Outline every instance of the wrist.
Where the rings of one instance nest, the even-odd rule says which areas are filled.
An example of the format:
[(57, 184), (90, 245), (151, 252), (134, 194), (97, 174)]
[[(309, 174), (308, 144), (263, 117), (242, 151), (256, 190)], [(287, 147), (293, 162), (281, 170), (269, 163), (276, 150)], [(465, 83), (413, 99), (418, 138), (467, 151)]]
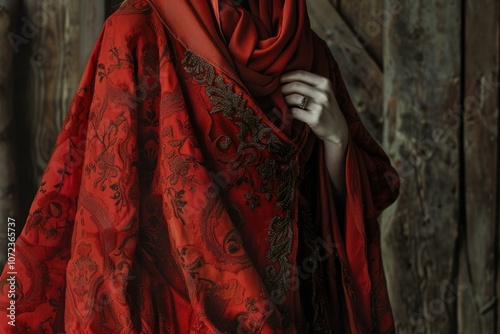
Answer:
[(325, 139), (323, 140), (325, 145), (328, 149), (329, 150), (334, 150), (336, 151), (343, 152), (346, 150), (348, 143), (348, 138), (346, 135), (345, 138), (335, 138)]

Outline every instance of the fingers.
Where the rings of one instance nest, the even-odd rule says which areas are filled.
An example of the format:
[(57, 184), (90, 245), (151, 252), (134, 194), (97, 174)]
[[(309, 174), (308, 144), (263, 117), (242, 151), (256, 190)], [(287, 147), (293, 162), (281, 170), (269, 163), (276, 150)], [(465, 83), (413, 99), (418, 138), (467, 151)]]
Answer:
[(330, 80), (328, 79), (313, 73), (301, 70), (293, 71), (283, 74), (280, 78), (280, 82), (283, 84), (289, 83), (295, 81), (303, 82), (303, 83), (326, 90), (330, 87)]
[(325, 106), (328, 106), (330, 100), (328, 94), (316, 88), (302, 82), (295, 81), (290, 83), (284, 84), (281, 88), (282, 92), (285, 97), (294, 95), (290, 98), (294, 105), (300, 105), (303, 97), (306, 96), (310, 99), (309, 103), (312, 101)]
[[(285, 102), (286, 102), (288, 106), (300, 106), (304, 97), (303, 95), (293, 93), (295, 94), (286, 95), (284, 96)], [(310, 101), (307, 102), (308, 106)]]
[[(298, 94), (290, 94), (292, 95), (288, 95), (284, 96), (285, 102), (286, 102), (288, 106), (294, 106), (298, 107), (301, 105), (304, 95)], [(311, 111), (321, 110), (324, 107), (318, 103), (311, 99), (309, 99), (306, 105), (305, 109)]]
[[(286, 103), (290, 108), (293, 117), (307, 124), (312, 128), (320, 128), (320, 119), (324, 119), (324, 110), (331, 110), (331, 100), (335, 100), (331, 92), (331, 88), (329, 80), (309, 72), (303, 71), (294, 71), (286, 74), (281, 77), (282, 84), (281, 89)], [(300, 106), (302, 103), (304, 96), (309, 98), (305, 108), (301, 110)]]
[(312, 127), (317, 125), (324, 107), (313, 100), (309, 100), (304, 110), (299, 107), (302, 101), (303, 96), (299, 94), (292, 94), (285, 96), (285, 101), (290, 108), (293, 118), (297, 119), (307, 124)]
[(296, 119), (301, 121), (307, 124), (311, 127), (315, 127), (318, 124), (319, 120), (319, 113), (312, 112), (298, 108), (295, 107), (290, 109), (292, 116)]

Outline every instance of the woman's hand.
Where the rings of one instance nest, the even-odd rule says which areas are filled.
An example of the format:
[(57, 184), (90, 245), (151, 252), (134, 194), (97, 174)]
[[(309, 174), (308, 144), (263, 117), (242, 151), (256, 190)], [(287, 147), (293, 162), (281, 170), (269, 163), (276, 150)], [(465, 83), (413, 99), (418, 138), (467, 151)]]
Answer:
[[(330, 80), (312, 73), (304, 71), (292, 71), (281, 76), (281, 89), (286, 102), (290, 109), (293, 117), (308, 124), (317, 137), (324, 141), (325, 161), (332, 182), (334, 187), (334, 193), (337, 198), (343, 201), (345, 197), (346, 186), (345, 179), (345, 156), (347, 148), (348, 138), (348, 128), (347, 123), (339, 107), (334, 94)], [(308, 98), (303, 110), (300, 106), (304, 103), (304, 97)]]
[[(348, 129), (346, 121), (341, 112), (333, 92), (332, 86), (330, 80), (315, 74), (305, 71), (298, 70), (286, 73), (280, 79), (282, 92), (286, 102), (290, 109), (294, 118), (307, 123), (315, 135), (327, 143), (332, 143), (345, 148), (348, 136)], [(305, 96), (308, 99), (304, 109), (299, 108)]]

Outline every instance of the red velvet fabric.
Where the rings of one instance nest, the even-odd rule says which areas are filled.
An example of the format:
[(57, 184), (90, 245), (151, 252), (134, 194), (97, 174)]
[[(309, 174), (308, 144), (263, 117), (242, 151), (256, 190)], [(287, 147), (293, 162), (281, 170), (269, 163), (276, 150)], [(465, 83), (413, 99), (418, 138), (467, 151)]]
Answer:
[[(106, 21), (74, 98), (23, 229), (15, 244), (15, 276), (7, 265), (1, 274), (0, 318), (8, 319), (10, 276), (16, 278), (15, 327), (0, 321), (0, 333), (393, 333), (394, 329), (381, 260), (377, 216), (399, 196), (399, 179), (386, 154), (364, 128), (349, 97), (337, 65), (325, 43), (308, 28), (304, 1), (249, 1), (254, 17), (236, 7), (236, 13), (217, 13), (207, 1), (132, 0), (125, 4)], [(283, 117), (281, 124), (273, 123), (264, 106), (266, 99), (283, 116), (288, 111), (281, 103), (275, 80), (281, 71), (307, 65), (307, 61), (293, 60), (303, 43), (309, 43), (310, 70), (331, 79), (340, 108), (348, 123), (350, 133), (346, 161), (347, 192), (344, 221), (338, 220), (332, 189), (324, 159), (322, 142), (306, 127)], [(282, 36), (298, 42), (294, 45), (284, 42), (286, 52), (274, 51), (267, 68), (256, 51), (266, 53), (278, 44), (269, 28), (281, 22), (300, 22), (308, 38), (286, 26)], [(248, 46), (239, 33), (256, 24), (252, 45)], [(254, 21), (257, 11), (263, 22)]]

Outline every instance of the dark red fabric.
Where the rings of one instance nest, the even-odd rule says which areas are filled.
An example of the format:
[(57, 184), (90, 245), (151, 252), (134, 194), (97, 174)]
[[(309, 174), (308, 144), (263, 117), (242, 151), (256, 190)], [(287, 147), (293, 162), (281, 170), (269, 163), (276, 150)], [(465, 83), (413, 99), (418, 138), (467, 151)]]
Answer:
[[(393, 333), (393, 323), (382, 266), (377, 216), (398, 197), (399, 180), (386, 154), (365, 130), (351, 102), (336, 63), (324, 42), (311, 32), (313, 63), (310, 70), (331, 79), (340, 108), (348, 123), (350, 133), (346, 161), (346, 222), (339, 222), (321, 143), (308, 129), (292, 137), (271, 121), (247, 83), (251, 81), (238, 66), (233, 52), (226, 47), (209, 1), (156, 1), (136, 0), (128, 2), (106, 21), (72, 103), (20, 237), (16, 240), (16, 327), (0, 321), (0, 333), (304, 333), (308, 327), (316, 332)], [(1, 276), (0, 317), (7, 320), (11, 268), (6, 266)], [(261, 18), (278, 10), (259, 1)], [(304, 1), (295, 1), (297, 8), (284, 14), (299, 15)], [(258, 2), (249, 2), (254, 10)]]
[[(243, 1), (221, 0), (211, 0), (213, 13), (215, 13), (216, 23), (220, 30), (221, 36), (234, 64), (236, 72), (249, 92), (256, 100), (261, 108), (268, 110), (272, 108), (279, 119), (288, 121), (278, 123), (283, 132), (295, 140), (304, 140), (309, 135), (309, 130), (302, 122), (294, 121), (281, 93), (279, 80), (282, 73), (295, 70), (311, 70), (313, 58), (313, 38), (305, 1), (287, 0), (274, 1), (262, 0), (246, 2), (249, 10), (238, 4)], [(160, 14), (163, 18), (169, 15), (169, 11)], [(172, 27), (171, 30), (180, 30), (182, 27)], [(217, 59), (212, 55), (208, 55), (208, 59)], [(202, 22), (211, 22), (207, 19)]]
[(230, 0), (212, 0), (212, 5), (225, 43), (236, 67), (237, 72), (253, 96), (261, 97), (265, 96), (274, 99), (279, 98), (279, 77), (284, 71), (299, 70), (308, 70), (312, 67), (313, 53), (312, 33), (309, 22), (305, 1), (287, 0), (275, 1), (261, 0), (248, 2), (249, 11)]

